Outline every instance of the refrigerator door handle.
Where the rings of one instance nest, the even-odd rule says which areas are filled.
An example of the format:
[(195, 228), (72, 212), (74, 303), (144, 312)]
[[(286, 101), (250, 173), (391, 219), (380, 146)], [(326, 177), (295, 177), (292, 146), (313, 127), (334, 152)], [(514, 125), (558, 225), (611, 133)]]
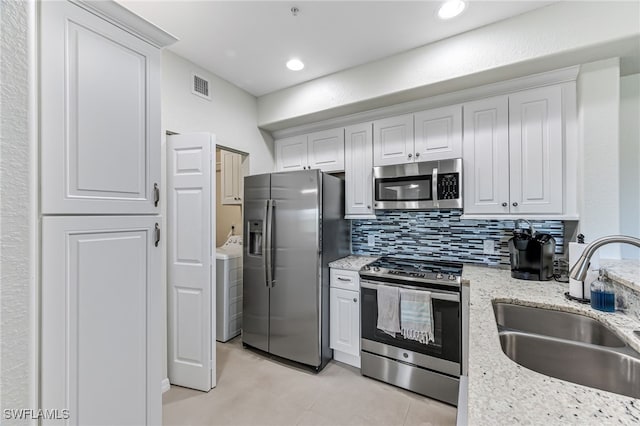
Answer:
[(267, 256), (268, 251), (269, 227), (268, 223), (269, 223), (270, 200), (268, 199), (266, 202), (265, 206), (263, 224), (262, 247), (262, 256), (265, 284), (268, 288), (270, 284), (270, 274), (268, 266), (268, 260)]
[(273, 286), (273, 225), (273, 214), (274, 202), (270, 198), (267, 202), (267, 210), (265, 226), (266, 228), (266, 238), (264, 238), (266, 246), (264, 258), (265, 260), (266, 282), (266, 287)]

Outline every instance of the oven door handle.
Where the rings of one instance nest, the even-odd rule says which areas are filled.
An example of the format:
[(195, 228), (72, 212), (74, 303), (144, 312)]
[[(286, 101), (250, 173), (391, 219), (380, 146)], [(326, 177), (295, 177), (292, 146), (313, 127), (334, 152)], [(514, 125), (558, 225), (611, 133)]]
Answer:
[(431, 292), (431, 298), (433, 299), (449, 301), (460, 302), (460, 294), (451, 292), (442, 292), (435, 290), (422, 287), (418, 287), (406, 285), (386, 283), (384, 284), (376, 284), (372, 282), (368, 281), (361, 281), (360, 286), (362, 288), (377, 290), (380, 285), (388, 285), (392, 287), (396, 287), (414, 290), (423, 291), (427, 291)]

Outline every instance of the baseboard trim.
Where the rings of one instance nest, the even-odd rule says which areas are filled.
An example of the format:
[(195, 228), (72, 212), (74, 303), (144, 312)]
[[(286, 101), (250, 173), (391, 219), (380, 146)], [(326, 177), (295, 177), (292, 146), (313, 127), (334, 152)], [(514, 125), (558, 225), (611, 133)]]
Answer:
[(161, 382), (161, 387), (162, 393), (163, 393), (167, 392), (170, 388), (170, 383), (168, 378), (164, 378)]

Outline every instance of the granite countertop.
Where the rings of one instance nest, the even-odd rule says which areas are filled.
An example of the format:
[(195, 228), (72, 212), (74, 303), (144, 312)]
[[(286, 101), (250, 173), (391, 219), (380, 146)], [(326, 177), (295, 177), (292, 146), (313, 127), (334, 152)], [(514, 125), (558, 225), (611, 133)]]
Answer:
[(589, 306), (566, 300), (563, 295), (569, 285), (553, 281), (539, 282), (512, 279), (508, 270), (469, 265), (464, 265), (463, 279), (470, 281), (470, 301), (468, 419), (470, 425), (559, 424), (601, 425), (610, 423), (636, 425), (640, 423), (640, 400), (564, 381), (535, 372), (517, 364), (506, 356), (502, 351), (492, 307), (492, 300), (517, 303), (532, 306), (547, 307), (586, 315), (598, 319), (617, 331), (633, 348), (640, 351), (640, 340), (632, 332), (640, 327), (640, 322), (631, 316), (620, 313), (605, 313), (593, 310)]
[(607, 275), (613, 280), (635, 291), (640, 292), (640, 260), (622, 260), (600, 259), (600, 268), (606, 270)]
[(339, 259), (329, 263), (328, 266), (331, 268), (358, 271), (364, 266), (378, 259), (378, 257), (369, 256), (349, 255), (349, 256)]

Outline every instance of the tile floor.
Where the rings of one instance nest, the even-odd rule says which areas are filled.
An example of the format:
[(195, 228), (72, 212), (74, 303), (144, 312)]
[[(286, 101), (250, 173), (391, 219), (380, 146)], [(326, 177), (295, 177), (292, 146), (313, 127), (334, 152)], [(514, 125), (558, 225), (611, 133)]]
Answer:
[(358, 369), (333, 361), (318, 375), (284, 365), (243, 348), (239, 337), (227, 343), (217, 343), (217, 387), (206, 393), (174, 386), (163, 396), (163, 425), (332, 425), (383, 425), (387, 426), (416, 425), (455, 425), (456, 408), (392, 386), (361, 376)]

